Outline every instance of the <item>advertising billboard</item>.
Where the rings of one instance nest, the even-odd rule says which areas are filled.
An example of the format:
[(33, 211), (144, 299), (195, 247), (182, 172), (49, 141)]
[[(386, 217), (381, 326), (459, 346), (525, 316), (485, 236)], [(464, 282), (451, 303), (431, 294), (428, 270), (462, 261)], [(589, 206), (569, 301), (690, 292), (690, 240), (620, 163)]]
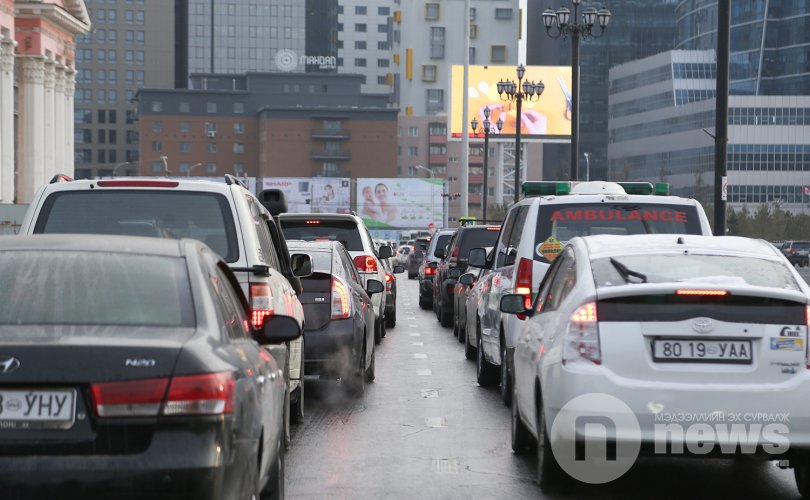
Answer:
[(399, 178), (359, 178), (357, 182), (356, 200), (357, 212), (369, 228), (379, 229), (398, 228), (428, 228), (430, 224), (441, 228), (443, 217), (443, 180), (418, 178), (405, 179)]
[(281, 189), (286, 195), (288, 203), (288, 212), (293, 213), (350, 213), (350, 197), (351, 183), (349, 178), (308, 177), (304, 178), (262, 178), (262, 189)]
[[(522, 101), (521, 118), (521, 137), (526, 139), (569, 140), (571, 135), (572, 71), (569, 66), (526, 66), (523, 81), (543, 82), (545, 88), (541, 96)], [(500, 80), (517, 82), (515, 66), (489, 66), (469, 65), (468, 113), (470, 122), (474, 117), (481, 125), (484, 120), (484, 108), (488, 106), (491, 112), (490, 117), (491, 124), (490, 141), (501, 136), (512, 138), (516, 134), (517, 103), (502, 100), (497, 91), (497, 84)], [(461, 138), (463, 110), (463, 65), (453, 65), (452, 70), (450, 116), (450, 138)], [(499, 132), (495, 125), (499, 118), (503, 121), (503, 129)], [(471, 133), (471, 127), (468, 122), (466, 130)]]

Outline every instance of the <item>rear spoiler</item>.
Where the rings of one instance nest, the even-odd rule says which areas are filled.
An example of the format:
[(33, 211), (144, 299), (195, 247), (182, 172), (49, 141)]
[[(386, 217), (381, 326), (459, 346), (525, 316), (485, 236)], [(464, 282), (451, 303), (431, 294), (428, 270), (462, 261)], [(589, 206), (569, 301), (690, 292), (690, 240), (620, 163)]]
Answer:
[(258, 194), (258, 198), (260, 202), (273, 216), (277, 216), (288, 211), (288, 205), (285, 193), (279, 189), (265, 189)]
[(639, 283), (602, 287), (597, 288), (596, 296), (598, 300), (645, 295), (656, 295), (675, 294), (676, 290), (691, 289), (726, 290), (730, 295), (771, 298), (807, 304), (808, 298), (802, 292), (749, 285), (742, 286), (735, 284), (709, 283), (698, 281), (692, 282), (660, 283)]

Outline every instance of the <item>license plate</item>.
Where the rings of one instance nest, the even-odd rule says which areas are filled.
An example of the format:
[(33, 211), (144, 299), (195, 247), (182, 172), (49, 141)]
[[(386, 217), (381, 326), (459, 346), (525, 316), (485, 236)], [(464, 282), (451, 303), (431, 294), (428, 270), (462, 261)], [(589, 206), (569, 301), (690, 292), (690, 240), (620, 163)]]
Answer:
[(657, 339), (653, 342), (653, 357), (655, 361), (666, 362), (705, 362), (750, 364), (752, 360), (752, 345), (750, 340), (693, 340)]
[(66, 429), (73, 426), (75, 416), (76, 398), (76, 391), (72, 389), (58, 390), (16, 390), (0, 389), (0, 429), (30, 429), (53, 428)]

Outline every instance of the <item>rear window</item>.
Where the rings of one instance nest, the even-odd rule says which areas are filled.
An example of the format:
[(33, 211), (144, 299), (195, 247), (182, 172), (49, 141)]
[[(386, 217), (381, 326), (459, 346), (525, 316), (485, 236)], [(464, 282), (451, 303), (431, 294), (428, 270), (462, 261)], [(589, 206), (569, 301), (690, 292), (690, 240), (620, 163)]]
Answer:
[(332, 270), (332, 266), (333, 258), (330, 250), (320, 249), (315, 250), (310, 247), (304, 247), (300, 248), (293, 245), (288, 244), (290, 253), (302, 253), (310, 255), (312, 263), (312, 272), (331, 274)]
[(810, 249), (810, 242), (794, 242), (791, 248), (796, 249), (800, 249), (805, 250)]
[[(0, 251), (0, 325), (94, 325), (174, 327), (193, 327), (195, 323), (186, 264), (182, 258), (98, 252), (32, 251)], [(61, 331), (62, 336), (71, 336), (71, 329)], [(115, 330), (104, 330), (103, 335), (115, 335)], [(86, 330), (74, 330), (78, 333), (86, 334)]]
[[(749, 257), (691, 254), (655, 254), (620, 256), (614, 256), (613, 259), (629, 271), (644, 275), (647, 283), (668, 283), (679, 282), (704, 283), (708, 285), (743, 284), (797, 291), (801, 290), (788, 267), (781, 262)], [(607, 258), (592, 261), (595, 284), (599, 287), (619, 286), (628, 283), (614, 264)], [(639, 283), (643, 281), (640, 277), (631, 275), (628, 279), (630, 283)]]
[(538, 212), (535, 243), (535, 260), (549, 262), (553, 261), (568, 241), (574, 237), (603, 234), (616, 235), (647, 234), (701, 234), (700, 221), (696, 207), (685, 205), (623, 203), (573, 204), (540, 204)]
[(35, 225), (34, 233), (107, 234), (171, 238), (191, 238), (204, 242), (228, 262), (235, 262), (239, 256), (235, 227), (229, 204), (225, 196), (215, 193), (157, 190), (135, 190), (89, 191), (67, 191), (54, 193), (47, 197)]
[(490, 229), (484, 228), (478, 228), (474, 229), (468, 229), (459, 235), (460, 240), (458, 257), (466, 261), (471, 249), (482, 247), (493, 247), (499, 235), (499, 228), (494, 228)]
[(321, 241), (339, 241), (350, 251), (364, 251), (360, 232), (356, 222), (352, 221), (332, 220), (294, 220), (281, 218), (281, 226), (286, 240)]
[(452, 234), (442, 234), (437, 237), (436, 245), (434, 248), (434, 252), (435, 254), (435, 250), (445, 248), (448, 244), (452, 236)]

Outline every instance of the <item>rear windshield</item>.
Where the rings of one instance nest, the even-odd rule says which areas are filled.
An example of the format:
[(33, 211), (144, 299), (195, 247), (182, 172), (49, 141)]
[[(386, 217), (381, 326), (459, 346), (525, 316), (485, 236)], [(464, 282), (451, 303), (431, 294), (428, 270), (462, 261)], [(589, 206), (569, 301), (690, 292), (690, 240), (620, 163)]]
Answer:
[[(723, 284), (738, 285), (743, 284), (797, 291), (801, 290), (790, 270), (784, 263), (751, 257), (691, 254), (656, 254), (621, 256), (614, 256), (613, 259), (629, 271), (642, 274), (648, 283), (664, 283), (681, 282), (700, 283), (723, 286)], [(598, 288), (621, 285), (628, 283), (639, 283), (644, 281), (640, 276), (631, 275), (626, 279), (608, 257), (592, 261), (595, 282)]]
[[(182, 258), (97, 252), (43, 251), (0, 251), (0, 325), (99, 325), (177, 327), (193, 327), (195, 323), (186, 264)], [(69, 329), (63, 335), (70, 335)]]
[(445, 248), (448, 244), (452, 236), (452, 234), (442, 234), (437, 237), (437, 240), (436, 245), (434, 248), (434, 254), (436, 250)]
[(495, 228), (488, 229), (486, 228), (466, 229), (460, 236), (460, 248), (458, 256), (462, 259), (466, 260), (471, 249), (482, 247), (493, 247), (499, 235), (499, 228)]
[(113, 191), (68, 191), (55, 193), (47, 197), (35, 225), (34, 233), (110, 234), (170, 238), (191, 238), (204, 242), (228, 262), (235, 262), (239, 256), (235, 227), (227, 199), (222, 195), (216, 193), (158, 190), (117, 190)]
[(535, 245), (535, 259), (548, 262), (553, 261), (568, 241), (574, 237), (603, 234), (617, 235), (640, 234), (701, 234), (700, 220), (695, 206), (682, 205), (623, 203), (575, 204), (540, 205), (538, 212)]
[(316, 250), (310, 247), (297, 247), (288, 243), (290, 253), (302, 253), (310, 255), (312, 263), (312, 271), (318, 273), (325, 273), (330, 274), (332, 271), (332, 255), (331, 250), (323, 249), (318, 249)]
[(350, 251), (363, 251), (363, 245), (359, 229), (355, 221), (331, 220), (294, 220), (281, 218), (281, 226), (286, 240), (321, 241), (339, 241)]
[(801, 249), (805, 250), (806, 249), (810, 249), (810, 242), (794, 242), (791, 247), (791, 248), (796, 249)]

